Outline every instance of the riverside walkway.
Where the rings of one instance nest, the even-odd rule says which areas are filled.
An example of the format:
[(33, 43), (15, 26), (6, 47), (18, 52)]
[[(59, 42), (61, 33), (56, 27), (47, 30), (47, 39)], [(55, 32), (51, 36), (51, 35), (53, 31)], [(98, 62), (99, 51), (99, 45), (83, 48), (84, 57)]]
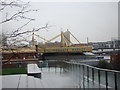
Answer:
[[(27, 74), (17, 75), (6, 75), (2, 77), (3, 79), (3, 88), (100, 88), (98, 89), (103, 88), (106, 90), (110, 89), (119, 90), (120, 90), (120, 85), (119, 87), (120, 81), (120, 73), (119, 71), (104, 69), (97, 68), (92, 66), (81, 63), (71, 62), (66, 61), (60, 62), (59, 61), (59, 66), (57, 63), (58, 61), (55, 62), (53, 66), (49, 66), (50, 60), (47, 67), (42, 67), (38, 68), (42, 71), (42, 75), (41, 78), (32, 76), (28, 76)], [(54, 61), (50, 62), (53, 63), (53, 62)]]
[(27, 76), (26, 74), (16, 75), (6, 75), (2, 77), (3, 88), (75, 88), (77, 87), (75, 82), (73, 82), (70, 76), (68, 75), (70, 74), (65, 73), (64, 74), (62, 69), (60, 72), (60, 68), (50, 68), (48, 71), (48, 68), (42, 68), (42, 76), (41, 78), (37, 78), (32, 76)]

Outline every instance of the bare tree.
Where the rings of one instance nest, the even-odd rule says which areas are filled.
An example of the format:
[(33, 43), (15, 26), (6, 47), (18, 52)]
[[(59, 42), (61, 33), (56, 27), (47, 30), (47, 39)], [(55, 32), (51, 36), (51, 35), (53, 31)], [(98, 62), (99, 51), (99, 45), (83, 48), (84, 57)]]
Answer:
[[(9, 44), (10, 45), (6, 45), (6, 48), (12, 51), (12, 55), (14, 56), (16, 54), (11, 46), (17, 45), (17, 43), (20, 43), (24, 41), (26, 42), (30, 42), (24, 37), (24, 35), (29, 34), (33, 32), (35, 32), (45, 29), (47, 29), (52, 26), (48, 26), (48, 24), (43, 25), (45, 26), (36, 27), (36, 29), (34, 28), (32, 28), (28, 30), (24, 30), (24, 28), (28, 26), (30, 23), (31, 25), (31, 22), (35, 21), (35, 19), (27, 16), (27, 15), (32, 12), (36, 12), (39, 10), (33, 10), (29, 8), (30, 6), (30, 2), (23, 2), (19, 0), (12, 0), (14, 1), (8, 0), (0, 0), (0, 14), (3, 14), (4, 12), (4, 18), (0, 19), (0, 25), (4, 25), (8, 23), (14, 22), (15, 21), (19, 21), (17, 22), (24, 20), (25, 20), (25, 23), (17, 28), (17, 29), (12, 30), (10, 33), (6, 32), (8, 33), (3, 33), (4, 38), (3, 36), (2, 41), (3, 42), (5, 46), (6, 42), (6, 40)], [(9, 14), (8, 10), (7, 12), (6, 9), (9, 9), (11, 14)], [(13, 11), (10, 9), (18, 9), (14, 11)], [(11, 55), (8, 60), (9, 61), (12, 57)]]
[(2, 39), (2, 44), (3, 46), (7, 46), (7, 37), (3, 32), (1, 37)]
[[(9, 42), (9, 44), (11, 40), (12, 41), (11, 45), (15, 44), (16, 42), (17, 44), (16, 39), (20, 38), (18, 39), (21, 39), (21, 41), (26, 41), (28, 40), (24, 40), (26, 39), (22, 37), (22, 35), (34, 32), (36, 32), (43, 29), (47, 29), (49, 27), (48, 24), (45, 24), (45, 26), (39, 27), (36, 29), (27, 30), (23, 30), (24, 26), (25, 27), (32, 22), (36, 20), (35, 19), (27, 16), (26, 14), (29, 13), (38, 11), (39, 10), (35, 10), (29, 9), (30, 5), (30, 2), (23, 2), (19, 0), (15, 0), (11, 1), (7, 0), (0, 0), (0, 13), (4, 13), (5, 18), (2, 18), (1, 22), (0, 20), (0, 24), (2, 24), (2, 25), (13, 21), (15, 20), (17, 21), (24, 20), (28, 21), (16, 29), (11, 32), (6, 34), (7, 38), (7, 39)], [(17, 10), (11, 14), (9, 16), (9, 13), (4, 11), (8, 8), (10, 8), (10, 9), (14, 8), (14, 9), (16, 8)]]

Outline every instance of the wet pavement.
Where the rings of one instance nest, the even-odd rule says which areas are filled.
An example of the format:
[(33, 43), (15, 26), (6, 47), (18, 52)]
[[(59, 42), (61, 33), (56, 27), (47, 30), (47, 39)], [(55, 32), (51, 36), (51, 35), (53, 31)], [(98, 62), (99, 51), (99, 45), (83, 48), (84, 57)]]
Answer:
[(65, 72), (59, 68), (49, 68), (51, 69), (46, 68), (42, 68), (42, 76), (40, 80), (40, 78), (36, 78), (33, 76), (27, 76), (26, 74), (16, 75), (6, 75), (2, 77), (2, 87), (5, 88), (76, 88), (77, 86), (78, 85), (74, 82), (73, 81), (69, 74)]
[(96, 69), (95, 68), (93, 73), (93, 69), (89, 67), (89, 70), (88, 67), (84, 66), (84, 70), (83, 71), (83, 66), (72, 64), (63, 63), (54, 61), (50, 61), (48, 64), (48, 62), (44, 62), (42, 66), (41, 62), (40, 64), (38, 64), (40, 71), (42, 71), (41, 79), (38, 75), (38, 77), (30, 76), (26, 75), (28, 74), (10, 75), (4, 75), (2, 78), (2, 87), (5, 88), (106, 88), (106, 84), (108, 88), (115, 88), (115, 82), (116, 84), (118, 89), (119, 90), (120, 88), (120, 84), (119, 86), (120, 80), (120, 73), (117, 73), (116, 76), (116, 83), (115, 81), (115, 76), (114, 72), (107, 72), (107, 85), (106, 82), (106, 75), (105, 71), (102, 71), (102, 70), (99, 72), (100, 76), (98, 74), (98, 70)]

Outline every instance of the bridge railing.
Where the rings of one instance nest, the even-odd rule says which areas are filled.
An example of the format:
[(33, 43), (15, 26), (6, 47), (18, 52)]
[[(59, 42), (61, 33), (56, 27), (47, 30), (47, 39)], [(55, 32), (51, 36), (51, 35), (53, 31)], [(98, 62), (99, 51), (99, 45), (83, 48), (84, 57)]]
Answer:
[(120, 71), (119, 71), (104, 69), (99, 68), (88, 65), (81, 63), (72, 62), (64, 61), (64, 66), (63, 64), (64, 71), (71, 73), (71, 76), (74, 80), (75, 81), (77, 82), (79, 88), (105, 88), (107, 90), (110, 88), (114, 89), (115, 90), (120, 90)]

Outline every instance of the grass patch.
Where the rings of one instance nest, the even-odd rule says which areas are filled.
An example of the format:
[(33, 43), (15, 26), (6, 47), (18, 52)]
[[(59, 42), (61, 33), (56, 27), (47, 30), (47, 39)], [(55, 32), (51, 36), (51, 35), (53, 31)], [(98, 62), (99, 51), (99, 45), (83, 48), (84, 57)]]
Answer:
[(7, 75), (20, 74), (26, 74), (27, 73), (27, 69), (25, 68), (8, 68), (6, 69), (2, 69), (2, 75)]

